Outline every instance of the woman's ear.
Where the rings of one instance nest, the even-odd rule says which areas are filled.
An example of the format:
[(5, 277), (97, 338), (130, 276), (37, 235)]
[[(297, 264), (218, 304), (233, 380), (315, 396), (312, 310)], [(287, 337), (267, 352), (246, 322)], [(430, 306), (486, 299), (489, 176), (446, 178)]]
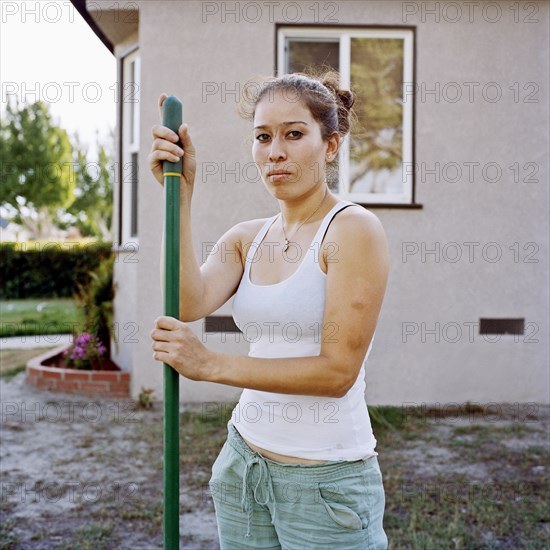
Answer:
[(340, 138), (338, 132), (334, 132), (328, 139), (328, 144), (326, 154), (326, 162), (332, 162), (337, 155), (338, 154), (338, 150)]

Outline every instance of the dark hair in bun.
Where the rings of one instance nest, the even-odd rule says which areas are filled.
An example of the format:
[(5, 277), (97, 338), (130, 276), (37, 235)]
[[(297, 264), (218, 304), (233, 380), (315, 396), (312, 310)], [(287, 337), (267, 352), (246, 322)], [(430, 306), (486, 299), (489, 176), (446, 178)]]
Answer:
[(334, 71), (329, 71), (324, 74), (320, 81), (327, 89), (331, 91), (335, 98), (337, 103), (339, 127), (339, 133), (343, 138), (349, 132), (351, 125), (351, 117), (356, 114), (351, 112), (356, 100), (356, 94), (350, 90), (341, 89), (339, 86), (339, 75)]

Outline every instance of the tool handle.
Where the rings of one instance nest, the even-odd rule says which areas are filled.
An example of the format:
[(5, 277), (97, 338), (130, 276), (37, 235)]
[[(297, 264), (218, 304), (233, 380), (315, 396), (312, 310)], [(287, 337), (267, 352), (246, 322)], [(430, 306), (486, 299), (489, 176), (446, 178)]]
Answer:
[[(162, 105), (162, 111), (163, 125), (178, 134), (179, 127), (181, 126), (183, 117), (182, 112), (183, 111), (181, 102), (175, 95), (169, 95), (164, 101)], [(182, 168), (182, 159), (180, 158), (177, 162), (163, 161), (163, 173), (166, 175), (181, 174)], [(178, 141), (177, 145), (181, 147), (181, 142)]]

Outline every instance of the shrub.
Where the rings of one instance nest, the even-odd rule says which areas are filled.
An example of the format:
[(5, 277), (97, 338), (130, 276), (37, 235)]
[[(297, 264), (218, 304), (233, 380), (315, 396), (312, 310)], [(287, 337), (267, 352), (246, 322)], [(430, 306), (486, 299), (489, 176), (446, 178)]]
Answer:
[(89, 282), (85, 285), (79, 285), (77, 296), (78, 305), (83, 309), (84, 325), (84, 330), (94, 336), (105, 348), (107, 352), (107, 357), (110, 357), (110, 345), (111, 335), (115, 334), (112, 330), (113, 324), (113, 300), (114, 296), (113, 277), (114, 255), (101, 262), (95, 270), (89, 273)]
[(0, 275), (0, 299), (73, 297), (79, 285), (85, 286), (89, 283), (90, 273), (94, 271), (102, 261), (113, 256), (111, 249), (113, 243), (107, 242), (86, 243), (82, 246), (73, 246), (75, 243), (66, 243), (50, 242), (27, 250), (22, 248), (15, 243), (0, 243), (0, 261), (2, 268)]

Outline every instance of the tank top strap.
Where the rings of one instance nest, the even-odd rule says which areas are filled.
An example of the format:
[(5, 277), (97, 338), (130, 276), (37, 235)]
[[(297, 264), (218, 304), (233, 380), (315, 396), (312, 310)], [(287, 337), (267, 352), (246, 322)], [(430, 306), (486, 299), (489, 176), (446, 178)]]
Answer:
[(345, 200), (340, 200), (325, 216), (322, 223), (313, 239), (311, 247), (312, 246), (320, 248), (321, 243), (325, 235), (329, 225), (336, 214), (340, 211), (350, 206), (361, 206), (351, 201)]
[[(338, 212), (350, 206), (361, 206), (351, 201), (345, 200), (340, 200), (325, 216), (311, 244), (311, 247), (319, 247), (324, 237), (329, 225), (336, 214)], [(279, 213), (267, 219), (249, 246), (245, 262), (245, 270), (249, 271), (252, 260), (256, 252), (270, 227), (281, 214)]]
[(245, 263), (245, 270), (249, 270), (253, 258), (259, 246), (266, 234), (269, 228), (275, 221), (280, 214), (277, 214), (267, 219), (250, 244), (247, 253)]

